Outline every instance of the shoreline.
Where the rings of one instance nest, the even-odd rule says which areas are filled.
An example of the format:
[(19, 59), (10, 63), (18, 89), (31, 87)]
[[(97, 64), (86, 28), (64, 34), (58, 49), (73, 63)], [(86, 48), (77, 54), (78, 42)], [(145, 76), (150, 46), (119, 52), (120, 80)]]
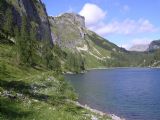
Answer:
[(150, 69), (160, 69), (160, 67), (100, 67), (98, 68), (89, 68), (79, 73), (70, 72), (70, 71), (65, 72), (61, 73), (65, 75), (66, 74), (74, 75), (72, 74), (82, 74), (92, 70), (103, 70), (116, 69), (125, 69), (136, 68), (145, 69), (143, 68)]
[[(122, 118), (118, 116), (113, 113), (114, 114), (104, 112), (96, 109), (97, 108), (92, 108), (86, 104), (81, 104), (80, 102), (76, 101), (69, 101), (76, 105), (92, 112), (93, 113), (97, 114), (101, 116), (107, 116), (111, 118), (113, 120), (127, 120), (124, 118)], [(112, 67), (108, 68), (101, 67), (97, 68), (92, 68), (86, 69), (86, 70), (79, 73), (77, 74), (82, 74), (88, 72), (92, 70), (104, 70), (107, 69), (105, 70), (109, 69), (107, 70), (112, 69), (129, 69), (133, 68), (137, 69), (135, 68), (144, 69), (160, 69), (160, 67)], [(73, 74), (73, 75), (78, 73), (68, 72), (64, 73), (67, 74)], [(93, 120), (100, 120), (96, 118), (97, 119), (90, 119)]]
[[(92, 112), (101, 116), (106, 116), (104, 115), (108, 116), (113, 120), (127, 120), (125, 118), (121, 118), (114, 114), (106, 113), (96, 109), (94, 109), (87, 105), (86, 104), (84, 105), (77, 101), (72, 101), (70, 100), (68, 101), (78, 106), (88, 110)], [(98, 119), (97, 118), (97, 120), (98, 120)]]
[(156, 69), (160, 69), (160, 67), (105, 67), (107, 68), (103, 67), (98, 67), (100, 68), (90, 68), (86, 69), (86, 71), (97, 70), (103, 70), (107, 69), (105, 70), (110, 69), (123, 69), (136, 68), (140, 68), (141, 69), (146, 68), (150, 69), (155, 68)]

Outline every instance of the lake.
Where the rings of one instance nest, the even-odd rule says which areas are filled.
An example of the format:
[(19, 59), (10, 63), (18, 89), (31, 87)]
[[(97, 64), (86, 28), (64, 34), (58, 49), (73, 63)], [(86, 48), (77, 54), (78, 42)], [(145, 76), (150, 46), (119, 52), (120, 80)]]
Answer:
[(83, 74), (67, 75), (65, 76), (71, 83), (74, 87), (79, 96), (79, 102), (82, 104), (86, 104), (95, 109), (101, 110), (101, 111), (109, 113), (113, 113), (118, 116), (121, 117), (125, 118), (127, 120), (160, 120), (160, 69), (152, 68), (154, 69), (146, 68), (117, 68), (115, 69), (92, 70)]

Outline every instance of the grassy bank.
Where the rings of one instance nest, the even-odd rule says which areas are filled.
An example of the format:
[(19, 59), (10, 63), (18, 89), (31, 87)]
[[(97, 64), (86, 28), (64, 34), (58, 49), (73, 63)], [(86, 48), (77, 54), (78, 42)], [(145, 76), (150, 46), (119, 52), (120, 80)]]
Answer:
[(110, 119), (109, 117), (100, 115), (92, 112), (91, 111), (70, 102), (67, 100), (77, 101), (77, 96), (74, 91), (72, 87), (64, 80), (63, 75), (57, 74), (53, 71), (49, 71), (42, 67), (37, 67), (35, 68), (20, 66), (15, 63), (13, 57), (14, 56), (13, 47), (9, 45), (4, 45), (0, 44), (0, 66), (1, 70), (0, 75), (0, 119), (5, 120), (62, 120), (90, 120), (95, 118), (99, 118), (99, 120), (106, 120)]

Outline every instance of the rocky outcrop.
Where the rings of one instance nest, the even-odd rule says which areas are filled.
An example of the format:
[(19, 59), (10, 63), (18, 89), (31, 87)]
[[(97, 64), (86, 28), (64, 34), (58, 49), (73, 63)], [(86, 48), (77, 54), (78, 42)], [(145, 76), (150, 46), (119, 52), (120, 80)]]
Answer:
[(50, 21), (52, 33), (54, 37), (54, 42), (61, 46), (61, 47), (66, 48), (64, 47), (71, 48), (76, 48), (76, 46), (83, 46), (85, 41), (84, 40), (86, 27), (85, 29), (85, 19), (84, 17), (74, 13), (64, 13), (64, 14), (54, 17), (49, 17), (49, 21)]
[(84, 17), (79, 15), (75, 13), (66, 13), (62, 14), (58, 16), (52, 17), (52, 18), (56, 20), (56, 19), (61, 18), (64, 18), (60, 20), (62, 21), (59, 22), (63, 23), (67, 21), (65, 20), (69, 21), (74, 24), (77, 24), (77, 26), (80, 26), (84, 28), (85, 26), (85, 18)]
[[(93, 64), (91, 65), (98, 64), (102, 64), (98, 61), (103, 61), (103, 62), (109, 59), (111, 59), (111, 53), (122, 52), (124, 52), (125, 51), (119, 48), (119, 47), (105, 39), (101, 37), (92, 31), (88, 30), (85, 25), (85, 19), (84, 17), (74, 13), (65, 13), (55, 17), (49, 17), (50, 24), (51, 26), (51, 30), (54, 37), (54, 43), (59, 45), (62, 49), (68, 52), (72, 52), (77, 54), (77, 53), (84, 57), (86, 61), (86, 64)], [(92, 59), (95, 63), (94, 64), (92, 63)]]
[(160, 49), (160, 40), (154, 40), (156, 41), (152, 41), (149, 46), (148, 51), (154, 51), (158, 49)]
[(14, 23), (18, 25), (19, 27), (21, 24), (22, 15), (26, 15), (29, 23), (31, 24), (35, 24), (36, 25), (38, 29), (37, 28), (37, 33), (38, 39), (43, 40), (47, 40), (49, 39), (53, 44), (52, 40), (50, 26), (49, 22), (48, 17), (45, 6), (44, 5), (41, 1), (42, 0), (6, 0), (7, 3), (13, 7), (14, 21)]
[(147, 44), (136, 44), (138, 45), (134, 45), (128, 50), (131, 51), (144, 52), (148, 50), (149, 45)]

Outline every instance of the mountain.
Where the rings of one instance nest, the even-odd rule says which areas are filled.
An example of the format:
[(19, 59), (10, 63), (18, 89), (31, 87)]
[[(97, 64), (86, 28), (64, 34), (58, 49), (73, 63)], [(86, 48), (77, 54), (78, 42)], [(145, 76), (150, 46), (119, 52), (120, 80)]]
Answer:
[(37, 38), (40, 40), (45, 40), (47, 39), (51, 41), (52, 43), (52, 38), (51, 34), (50, 27), (48, 19), (48, 15), (46, 11), (45, 5), (40, 1), (42, 0), (2, 0), (0, 4), (0, 10), (2, 13), (0, 17), (5, 19), (0, 19), (0, 28), (2, 28), (3, 24), (5, 21), (6, 14), (7, 14), (6, 12), (9, 8), (12, 12), (13, 17), (12, 26), (12, 31), (15, 31), (13, 30), (17, 25), (20, 28), (22, 21), (22, 16), (27, 16), (28, 25), (29, 23), (32, 26), (36, 26), (37, 28)]
[(54, 43), (60, 46), (63, 51), (74, 53), (76, 57), (76, 55), (79, 54), (85, 59), (85, 64), (87, 68), (102, 67), (103, 67), (106, 62), (111, 60), (114, 59), (114, 55), (113, 57), (112, 54), (122, 53), (126, 51), (125, 50), (120, 48), (116, 45), (101, 37), (92, 31), (88, 30), (85, 25), (85, 19), (84, 17), (74, 13), (65, 13), (55, 17), (50, 16), (49, 19), (51, 27), (52, 34), (54, 37), (53, 42), (54, 40)]
[(152, 52), (157, 50), (160, 49), (160, 40), (155, 40), (150, 43), (148, 44), (137, 44), (132, 46), (129, 50), (130, 51), (144, 52), (149, 51), (147, 52)]
[[(0, 97), (0, 118), (6, 120), (28, 120), (32, 119), (41, 120), (50, 120), (54, 119), (65, 120), (89, 120), (93, 119), (106, 120), (111, 120), (113, 115), (104, 115), (94, 110), (87, 110), (80, 105), (77, 106), (77, 96), (72, 88), (64, 78), (62, 73), (69, 72), (78, 73), (90, 68), (107, 67), (117, 67), (154, 66), (152, 67), (160, 66), (160, 51), (144, 53), (138, 52), (132, 52), (119, 47), (86, 28), (85, 23), (85, 18), (74, 13), (66, 13), (56, 17), (48, 17), (44, 4), (39, 0), (0, 0)], [(115, 119), (120, 119), (116, 117)]]
[(135, 44), (137, 45), (133, 45), (129, 50), (130, 51), (134, 51), (143, 52), (148, 50), (149, 45), (147, 44)]
[(160, 49), (160, 40), (154, 40), (156, 41), (152, 41), (149, 46), (148, 51), (154, 51)]
[[(39, 41), (50, 41), (50, 44), (59, 46), (63, 53), (63, 57), (57, 52), (58, 55), (55, 57), (62, 57), (61, 60), (62, 68), (67, 71), (80, 71), (86, 69), (91, 68), (111, 66), (118, 66), (121, 64), (121, 60), (124, 62), (124, 59), (119, 60), (123, 55), (119, 55), (128, 52), (124, 49), (120, 48), (116, 45), (101, 37), (92, 31), (88, 30), (85, 25), (85, 19), (84, 17), (74, 13), (65, 13), (59, 16), (55, 17), (48, 17), (45, 6), (40, 0), (27, 0), (29, 1), (23, 0), (4, 0), (0, 2), (0, 16), (1, 16), (0, 23), (0, 38), (2, 38), (0, 42), (4, 43), (9, 40), (9, 42), (13, 42), (14, 45), (17, 40), (16, 36), (17, 32), (16, 28), (18, 27), (18, 31), (21, 32), (23, 26), (22, 20), (25, 15), (27, 22), (26, 28), (27, 26), (26, 32), (28, 36), (33, 38)], [(42, 47), (45, 43), (39, 42), (39, 47), (36, 54), (38, 55), (37, 59), (42, 59), (41, 57), (46, 55), (42, 51)], [(25, 47), (25, 44), (22, 49), (28, 48), (32, 46)], [(28, 37), (24, 39), (27, 39), (21, 43), (27, 42)], [(49, 47), (45, 49), (50, 49), (50, 52), (54, 52)], [(5, 23), (8, 26), (5, 29)], [(31, 30), (35, 27), (35, 30)], [(31, 31), (35, 31), (32, 34)], [(51, 45), (45, 45), (46, 47)], [(56, 63), (52, 63), (51, 66)], [(74, 69), (76, 65), (76, 70)], [(50, 56), (54, 56), (54, 54)]]
[[(142, 62), (146, 59), (148, 55), (144, 53), (143, 57), (141, 57), (140, 53), (128, 51), (123, 48), (121, 48), (96, 34), (95, 32), (88, 30), (85, 24), (85, 18), (75, 13), (65, 13), (58, 16), (48, 16), (46, 11), (45, 6), (40, 0), (13, 0), (15, 1), (9, 0), (2, 0), (0, 6), (0, 10), (2, 14), (0, 14), (2, 16), (0, 20), (0, 38), (5, 38), (6, 36), (13, 42), (16, 38), (15, 29), (18, 25), (19, 31), (22, 26), (22, 19), (25, 15), (27, 19), (27, 30), (30, 34), (31, 38), (31, 28), (37, 27), (35, 32), (32, 32), (36, 34), (36, 39), (42, 41), (46, 40), (51, 42), (49, 43), (59, 47), (54, 47), (54, 49), (58, 49), (56, 51), (61, 51), (62, 55), (57, 52), (56, 58), (57, 56), (61, 60), (55, 59), (62, 64), (62, 71), (80, 71), (91, 68), (104, 67), (119, 67), (136, 66), (140, 66)], [(4, 30), (3, 26), (6, 22), (5, 21), (7, 14), (8, 9), (10, 10), (13, 17), (13, 21), (9, 21), (10, 23), (8, 30)], [(36, 54), (40, 57), (36, 59), (41, 59), (42, 56), (45, 56), (45, 53), (41, 53), (42, 51), (42, 46), (40, 41), (39, 46), (38, 51)], [(50, 66), (56, 63), (51, 56), (55, 56), (55, 53), (47, 58), (51, 60)], [(51, 45), (46, 45), (46, 50), (52, 52), (50, 53), (51, 55), (54, 50), (48, 47)]]
[[(65, 62), (70, 63), (69, 60), (75, 60), (71, 63), (75, 66), (82, 64), (81, 58), (73, 59), (67, 59), (66, 56), (69, 56), (68, 52), (62, 51), (56, 44), (52, 45), (53, 41), (52, 40), (54, 36), (51, 36), (50, 25), (47, 14), (43, 5), (40, 0), (0, 0), (0, 119), (7, 120), (29, 120), (33, 119), (40, 120), (53, 120), (57, 119), (62, 120), (89, 120), (94, 119), (107, 120), (111, 120), (113, 115), (111, 116), (106, 114), (104, 115), (96, 111), (87, 109), (81, 105), (76, 102), (77, 96), (70, 84), (64, 79), (61, 68), (61, 62)], [(79, 66), (74, 68), (82, 67), (84, 66)]]

